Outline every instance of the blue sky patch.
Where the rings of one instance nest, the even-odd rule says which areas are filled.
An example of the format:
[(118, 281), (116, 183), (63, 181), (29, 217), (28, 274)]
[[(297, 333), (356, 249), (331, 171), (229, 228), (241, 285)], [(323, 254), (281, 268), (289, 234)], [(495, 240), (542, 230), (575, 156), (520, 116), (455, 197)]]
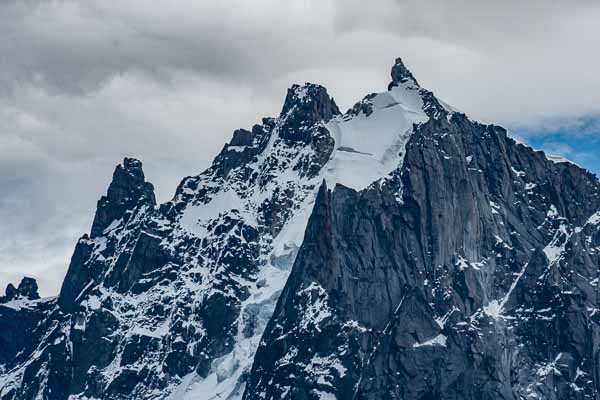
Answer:
[(549, 154), (560, 155), (572, 161), (598, 175), (600, 175), (600, 118), (587, 118), (560, 125), (558, 128), (549, 128), (531, 130), (523, 129), (513, 129), (512, 132), (523, 141), (536, 149), (542, 150)]

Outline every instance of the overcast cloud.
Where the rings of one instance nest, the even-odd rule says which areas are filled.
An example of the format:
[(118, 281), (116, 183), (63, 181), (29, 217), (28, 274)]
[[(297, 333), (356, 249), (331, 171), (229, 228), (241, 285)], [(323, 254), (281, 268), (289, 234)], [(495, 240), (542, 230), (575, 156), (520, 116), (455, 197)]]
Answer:
[[(97, 198), (104, 193), (115, 165), (126, 155), (143, 159), (147, 178), (155, 184), (160, 201), (168, 200), (182, 177), (202, 171), (237, 127), (249, 127), (263, 116), (278, 114), (287, 87), (296, 82), (310, 81), (324, 84), (344, 109), (368, 93), (383, 89), (389, 80), (389, 69), (396, 55), (402, 57), (422, 85), (434, 91), (441, 98), (474, 117), (543, 136), (545, 129), (579, 126), (578, 121), (594, 121), (600, 113), (600, 4), (596, 1), (398, 1), (320, 0), (288, 1), (260, 0), (178, 1), (102, 0), (58, 1), (5, 0), (0, 3), (0, 288), (26, 274), (38, 278), (44, 295), (56, 294), (77, 238), (89, 229)], [(574, 135), (597, 135), (587, 122), (585, 130), (574, 129)]]

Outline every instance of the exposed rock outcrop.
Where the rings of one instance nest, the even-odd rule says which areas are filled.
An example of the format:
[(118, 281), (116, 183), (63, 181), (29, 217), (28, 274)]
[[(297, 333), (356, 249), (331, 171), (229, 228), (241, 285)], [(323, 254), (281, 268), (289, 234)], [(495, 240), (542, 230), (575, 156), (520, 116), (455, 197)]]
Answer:
[(5, 295), (0, 297), (0, 303), (5, 303), (10, 301), (22, 299), (27, 300), (36, 300), (40, 298), (38, 291), (38, 286), (36, 280), (32, 278), (28, 277), (24, 277), (21, 281), (17, 288), (10, 282), (5, 290)]
[(341, 399), (522, 399), (526, 398), (567, 399), (598, 398), (597, 365), (599, 323), (597, 289), (600, 261), (597, 250), (599, 230), (596, 213), (600, 208), (600, 185), (595, 176), (569, 163), (554, 164), (541, 153), (514, 142), (502, 128), (474, 123), (459, 113), (449, 118), (432, 119), (418, 127), (409, 141), (399, 180), (384, 181), (359, 192), (339, 186), (329, 192), (323, 185), (295, 265), (259, 348), (244, 399), (318, 399), (329, 395)]

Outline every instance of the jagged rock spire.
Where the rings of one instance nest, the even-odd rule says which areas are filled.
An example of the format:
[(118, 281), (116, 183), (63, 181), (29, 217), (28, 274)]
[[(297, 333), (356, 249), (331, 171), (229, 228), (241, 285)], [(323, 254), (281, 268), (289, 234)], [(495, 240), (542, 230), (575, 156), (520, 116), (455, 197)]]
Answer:
[(388, 90), (407, 82), (412, 83), (416, 86), (419, 87), (418, 83), (408, 68), (404, 64), (401, 58), (397, 57), (391, 71), (391, 76), (392, 80), (388, 86)]
[(145, 180), (141, 161), (133, 158), (125, 158), (122, 164), (118, 165), (113, 173), (113, 177), (106, 194), (98, 202), (97, 209), (91, 231), (91, 237), (95, 237), (100, 236), (106, 227), (114, 220), (123, 216), (124, 212), (133, 208), (142, 200), (154, 205), (156, 204), (153, 185)]
[(304, 111), (306, 116), (313, 117), (310, 119), (314, 121), (323, 120), (330, 120), (333, 116), (341, 114), (333, 98), (330, 97), (326, 88), (317, 84), (307, 83), (302, 86), (295, 84), (288, 89), (281, 115), (283, 116), (296, 106), (300, 110)]
[(38, 293), (38, 286), (36, 280), (28, 277), (24, 277), (19, 285), (17, 289), (21, 295), (29, 299), (39, 299), (40, 297)]
[(28, 277), (24, 277), (21, 281), (17, 288), (11, 283), (9, 283), (5, 291), (5, 296), (0, 297), (0, 303), (11, 301), (17, 299), (23, 299), (36, 300), (40, 298), (38, 291), (38, 286), (36, 280)]
[(114, 221), (118, 221), (118, 225), (126, 226), (130, 219), (134, 219), (136, 214), (145, 211), (144, 207), (153, 208), (156, 204), (153, 185), (145, 180), (141, 161), (133, 158), (126, 158), (116, 167), (106, 195), (101, 197), (99, 201), (91, 231), (91, 240), (86, 234), (78, 241), (60, 292), (58, 302), (62, 309), (66, 311), (73, 311), (77, 305), (76, 300), (81, 297), (84, 289), (93, 281), (97, 279), (103, 271), (102, 267), (86, 264), (86, 260), (89, 261), (96, 244), (93, 239), (108, 234), (107, 229)]
[(18, 289), (11, 283), (9, 283), (6, 288), (5, 293), (4, 299), (5, 301), (9, 301), (15, 298), (18, 294)]
[(281, 112), (281, 117), (285, 121), (280, 130), (280, 137), (290, 140), (308, 142), (312, 136), (306, 130), (319, 121), (328, 121), (335, 116), (341, 113), (333, 98), (330, 97), (325, 87), (315, 84), (307, 83), (303, 86), (295, 85), (288, 89), (284, 105)]

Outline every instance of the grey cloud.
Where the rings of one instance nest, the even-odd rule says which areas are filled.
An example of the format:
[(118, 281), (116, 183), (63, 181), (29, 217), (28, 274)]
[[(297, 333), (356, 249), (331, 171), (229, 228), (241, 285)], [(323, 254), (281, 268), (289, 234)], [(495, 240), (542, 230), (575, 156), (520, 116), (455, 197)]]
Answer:
[(83, 94), (98, 90), (116, 77), (139, 75), (143, 79), (172, 84), (173, 76), (183, 71), (204, 78), (259, 87), (313, 70), (356, 68), (355, 82), (343, 82), (342, 96), (354, 96), (341, 102), (353, 102), (363, 87), (356, 83), (366, 76), (365, 72), (384, 67), (397, 55), (402, 55), (416, 71), (420, 79), (449, 101), (477, 116), (511, 124), (537, 124), (555, 113), (568, 117), (598, 112), (600, 81), (596, 71), (600, 56), (596, 50), (600, 44), (600, 3), (592, 1), (502, 1), (383, 0), (367, 3), (357, 0), (285, 2), (270, 0), (251, 2), (236, 0), (213, 2), (182, 1), (178, 2), (114, 1), (55, 1), (10, 2), (0, 8), (3, 57), (0, 72), (0, 84), (7, 91), (21, 90), (21, 85), (31, 83), (60, 93)]
[[(310, 23), (290, 5), (280, 2), (264, 2), (268, 7), (257, 7), (254, 3), (238, 1), (208, 2), (155, 2), (149, 7), (147, 2), (121, 0), (110, 2), (95, 1), (83, 2), (69, 1), (17, 2), (4, 7), (0, 17), (3, 22), (2, 46), (6, 55), (2, 82), (4, 88), (11, 88), (17, 83), (32, 81), (39, 85), (56, 90), (79, 94), (96, 89), (116, 75), (131, 73), (145, 74), (155, 79), (169, 80), (173, 71), (181, 70), (238, 81), (246, 79), (271, 77), (297, 68), (296, 61), (305, 60), (302, 65), (308, 65), (315, 41), (313, 28), (327, 31), (326, 20)], [(326, 18), (319, 6), (315, 6), (316, 15)]]

